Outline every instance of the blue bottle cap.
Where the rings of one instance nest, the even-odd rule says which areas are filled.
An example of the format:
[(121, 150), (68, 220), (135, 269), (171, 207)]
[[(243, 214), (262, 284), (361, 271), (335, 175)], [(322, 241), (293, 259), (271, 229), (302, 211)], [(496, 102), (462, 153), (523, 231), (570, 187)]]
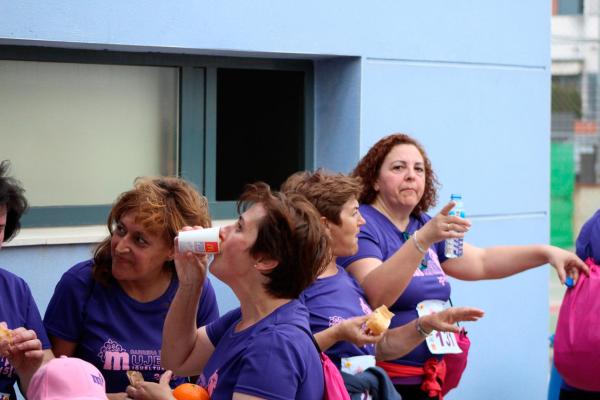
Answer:
[(574, 286), (574, 282), (572, 277), (571, 276), (567, 276), (566, 281), (565, 279), (565, 284), (567, 287), (568, 288), (573, 288)]

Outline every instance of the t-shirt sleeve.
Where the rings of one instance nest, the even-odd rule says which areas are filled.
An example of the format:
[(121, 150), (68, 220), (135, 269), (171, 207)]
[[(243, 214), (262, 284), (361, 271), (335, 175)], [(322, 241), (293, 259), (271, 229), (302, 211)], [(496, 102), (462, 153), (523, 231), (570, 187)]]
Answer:
[(82, 333), (84, 308), (90, 295), (92, 278), (90, 273), (88, 286), (82, 281), (82, 277), (78, 276), (70, 270), (63, 275), (56, 286), (54, 293), (48, 305), (44, 318), (44, 325), (48, 334), (67, 341), (78, 342)]
[(358, 235), (358, 250), (356, 254), (348, 257), (341, 257), (337, 259), (337, 263), (344, 268), (345, 268), (354, 262), (366, 258), (375, 258), (381, 260), (385, 259), (382, 251), (380, 241), (371, 226), (372, 222), (362, 226)]
[(215, 348), (216, 347), (221, 338), (225, 333), (235, 322), (241, 318), (241, 312), (239, 308), (227, 313), (221, 317), (210, 323), (206, 327), (207, 336)]
[[(306, 376), (306, 367), (301, 355), (291, 339), (282, 333), (275, 330), (259, 334), (248, 348), (244, 356), (243, 363), (234, 391), (267, 399), (295, 399), (299, 386)], [(268, 366), (268, 373), (265, 373), (265, 366)]]
[[(38, 338), (41, 341), (43, 350), (51, 347), (43, 325), (40, 313), (27, 282), (21, 278), (4, 270), (0, 270), (0, 291), (3, 295), (2, 303), (0, 305), (0, 320), (4, 320), (10, 329), (21, 327), (35, 331)], [(6, 316), (7, 311), (11, 314)]]
[(39, 310), (34, 300), (29, 287), (24, 281), (24, 294), (23, 303), (28, 305), (26, 307), (26, 311), (25, 320), (26, 318), (25, 327), (34, 331), (35, 331), (38, 338), (41, 342), (43, 349), (50, 349), (51, 345), (45, 330)]
[(438, 257), (441, 266), (448, 258), (445, 254), (445, 242), (443, 241), (439, 241), (441, 242), (434, 243), (433, 247)]
[(214, 289), (208, 277), (205, 280), (200, 300), (200, 305), (198, 310), (197, 319), (197, 326), (199, 327), (207, 325), (212, 322), (219, 318), (219, 311), (215, 293)]
[(576, 241), (576, 253), (582, 260), (586, 260), (588, 257), (592, 257), (596, 263), (600, 262), (600, 210), (598, 210), (582, 227)]

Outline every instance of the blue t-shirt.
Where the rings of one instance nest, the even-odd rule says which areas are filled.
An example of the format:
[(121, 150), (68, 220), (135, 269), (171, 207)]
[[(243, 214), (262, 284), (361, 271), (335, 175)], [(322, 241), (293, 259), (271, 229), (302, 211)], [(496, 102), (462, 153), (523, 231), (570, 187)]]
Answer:
[[(39, 311), (31, 294), (30, 289), (25, 281), (12, 273), (0, 268), (0, 292), (2, 296), (0, 303), (0, 321), (5, 321), (9, 329), (14, 329), (19, 327), (23, 327), (34, 330), (42, 343), (42, 349), (49, 349), (51, 346), (43, 326)], [(17, 379), (14, 369), (6, 358), (0, 356), (0, 399), (9, 394), (11, 400), (17, 399), (14, 389), (14, 384)]]
[(239, 332), (234, 331), (241, 318), (241, 313), (239, 308), (228, 313), (207, 327), (207, 335), (215, 347), (214, 352), (205, 367), (198, 382), (207, 389), (212, 400), (231, 399), (234, 392), (270, 399), (293, 399), (314, 400), (323, 398), (324, 380), (322, 366), (319, 355), (310, 337), (310, 332), (307, 308), (297, 300), (293, 300), (279, 308), (255, 324)]
[[(57, 285), (44, 317), (44, 324), (49, 335), (78, 344), (74, 355), (93, 364), (102, 372), (106, 382), (107, 393), (123, 392), (129, 383), (126, 374), (126, 370), (139, 370), (146, 380), (156, 382), (164, 371), (160, 364), (160, 353), (162, 341), (162, 329), (167, 312), (178, 287), (178, 281), (175, 273), (167, 291), (156, 300), (144, 303), (139, 302), (127, 295), (116, 281), (112, 280), (107, 288), (93, 279), (92, 273), (93, 261), (89, 260), (75, 265), (64, 274)], [(218, 310), (214, 290), (207, 278), (202, 291), (197, 318), (197, 326), (203, 326), (218, 318)], [(174, 386), (184, 382), (183, 377), (174, 377), (170, 384)]]
[[(304, 303), (309, 312), (310, 326), (313, 333), (318, 333), (347, 319), (354, 317), (370, 314), (372, 310), (365, 299), (364, 291), (352, 276), (347, 273), (344, 269), (338, 266), (338, 272), (334, 275), (318, 279), (300, 294), (299, 300)], [(325, 352), (336, 366), (340, 367), (340, 358), (368, 355), (374, 355), (375, 345), (367, 345), (360, 347), (351, 342), (345, 341), (339, 341), (328, 349)]]
[[(403, 325), (417, 318), (416, 305), (424, 300), (433, 299), (447, 301), (450, 297), (450, 285), (440, 264), (447, 260), (444, 254), (444, 241), (433, 244), (424, 257), (428, 268), (417, 268), (408, 286), (390, 309), (395, 315), (392, 320), (390, 328)], [(380, 212), (370, 205), (361, 205), (359, 209), (366, 222), (360, 229), (358, 244), (359, 250), (355, 255), (343, 258), (338, 258), (337, 262), (345, 268), (355, 261), (365, 258), (374, 258), (384, 261), (391, 257), (405, 242), (404, 234)], [(433, 355), (429, 350), (425, 342), (423, 342), (402, 358), (389, 362), (413, 366), (422, 366), (426, 360), (433, 357), (441, 358), (441, 356)], [(419, 219), (411, 216), (407, 228), (407, 233), (412, 234), (423, 226), (431, 217), (423, 213)]]

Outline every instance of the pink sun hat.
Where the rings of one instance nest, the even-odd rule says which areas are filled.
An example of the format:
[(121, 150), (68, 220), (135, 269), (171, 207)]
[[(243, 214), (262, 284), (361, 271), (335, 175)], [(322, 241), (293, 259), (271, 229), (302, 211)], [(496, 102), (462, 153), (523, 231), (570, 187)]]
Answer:
[(35, 373), (30, 382), (27, 392), (27, 400), (106, 400), (107, 398), (105, 391), (105, 381), (99, 370), (91, 364), (81, 359), (63, 356), (51, 360), (45, 364)]

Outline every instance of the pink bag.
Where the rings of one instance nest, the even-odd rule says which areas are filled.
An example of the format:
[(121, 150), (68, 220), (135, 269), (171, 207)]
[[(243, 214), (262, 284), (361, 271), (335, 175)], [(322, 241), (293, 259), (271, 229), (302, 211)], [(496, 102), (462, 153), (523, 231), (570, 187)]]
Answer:
[(590, 276), (580, 275), (574, 288), (568, 289), (563, 299), (560, 310), (554, 344), (554, 361), (557, 369), (567, 384), (576, 388), (589, 391), (600, 391), (600, 267), (589, 257), (585, 262), (590, 268)]
[(448, 354), (444, 355), (443, 359), (446, 364), (446, 375), (442, 387), (442, 395), (446, 395), (451, 390), (457, 387), (459, 383), (463, 373), (466, 368), (469, 349), (471, 343), (464, 328), (462, 328), (460, 332), (455, 334), (458, 345), (461, 349), (463, 353), (455, 354)]
[(350, 400), (350, 397), (347, 390), (346, 390), (344, 382), (340, 372), (337, 368), (325, 353), (320, 352), (320, 356), (323, 369), (325, 386), (324, 391), (324, 400)]

